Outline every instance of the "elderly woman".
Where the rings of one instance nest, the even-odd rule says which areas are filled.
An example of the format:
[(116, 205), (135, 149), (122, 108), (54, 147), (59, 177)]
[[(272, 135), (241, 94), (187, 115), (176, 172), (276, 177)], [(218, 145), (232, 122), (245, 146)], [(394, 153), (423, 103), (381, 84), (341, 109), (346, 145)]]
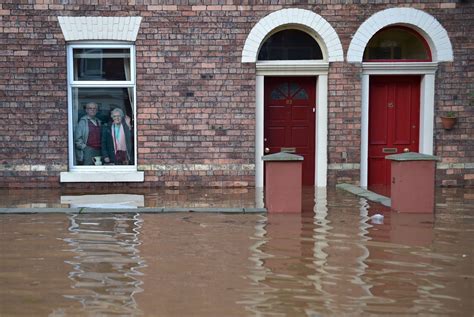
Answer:
[(133, 154), (131, 140), (131, 132), (130, 119), (125, 117), (121, 108), (116, 108), (111, 111), (112, 124), (104, 125), (102, 136), (102, 154), (105, 163), (112, 163), (116, 165), (129, 165), (133, 164)]
[(79, 121), (74, 132), (74, 141), (76, 153), (76, 159), (79, 164), (88, 165), (93, 165), (93, 157), (101, 155), (101, 122), (96, 117), (98, 106), (95, 102), (90, 102), (85, 105), (86, 114)]

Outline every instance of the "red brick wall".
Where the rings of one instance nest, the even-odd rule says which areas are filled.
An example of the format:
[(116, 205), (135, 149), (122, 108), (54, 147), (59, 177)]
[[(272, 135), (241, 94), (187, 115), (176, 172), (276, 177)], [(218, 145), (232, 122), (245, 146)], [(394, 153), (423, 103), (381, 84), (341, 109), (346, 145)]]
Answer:
[[(360, 25), (375, 12), (397, 6), (408, 6), (423, 10), (437, 18), (449, 34), (454, 49), (454, 63), (440, 63), (436, 79), (435, 114), (435, 154), (443, 158), (438, 174), (438, 185), (472, 186), (474, 181), (473, 106), (469, 105), (474, 73), (472, 60), (474, 7), (473, 3), (444, 1), (390, 1), (359, 1), (367, 4), (331, 4), (329, 0), (317, 5), (292, 5), (293, 1), (278, 1), (278, 5), (249, 5), (250, 1), (212, 1), (212, 5), (183, 5), (194, 1), (179, 1), (180, 5), (169, 4), (177, 1), (112, 1), (116, 3), (134, 3), (138, 4), (95, 5), (96, 0), (81, 0), (81, 5), (63, 4), (59, 1), (35, 1), (5, 0), (0, 6), (0, 116), (4, 118), (0, 128), (0, 187), (59, 187), (59, 172), (68, 170), (67, 127), (66, 46), (56, 16), (143, 16), (136, 44), (137, 56), (137, 90), (138, 164), (145, 167), (145, 183), (131, 186), (254, 186), (254, 170), (248, 167), (254, 163), (255, 115), (255, 65), (241, 63), (241, 52), (246, 38), (252, 27), (265, 15), (285, 7), (295, 7), (311, 10), (325, 18), (336, 29), (346, 55), (352, 37)], [(359, 179), (361, 97), (360, 66), (339, 62), (331, 64), (329, 76), (328, 112), (328, 183), (345, 182), (357, 183)], [(438, 115), (447, 110), (455, 110), (459, 116), (456, 128), (448, 132), (442, 129)], [(195, 164), (208, 164), (211, 168), (196, 170)], [(152, 167), (157, 164), (171, 167), (164, 170)]]
[[(437, 184), (444, 186), (474, 186), (474, 58), (472, 53), (474, 48), (474, 39), (472, 32), (474, 25), (474, 6), (472, 1), (464, 1), (460, 3), (443, 4), (447, 9), (436, 11), (436, 16), (447, 31), (453, 45), (454, 57), (454, 63), (440, 63), (437, 74), (435, 96), (435, 153), (442, 158), (442, 163), (438, 164), (437, 177)], [(443, 130), (439, 116), (447, 111), (454, 111), (458, 117), (456, 126), (451, 130)]]
[[(328, 86), (329, 87), (328, 98), (328, 161), (329, 165), (328, 176), (328, 184), (332, 185), (343, 182), (348, 183), (357, 183), (360, 177), (358, 168), (351, 168), (350, 164), (360, 163), (361, 126), (361, 96), (360, 65), (349, 64), (344, 62), (331, 63)], [(342, 169), (334, 169), (335, 165), (340, 165)]]
[(0, 125), (0, 186), (18, 187), (57, 186), (59, 171), (56, 170), (58, 165), (67, 166), (67, 112), (66, 53), (63, 38), (53, 11), (34, 11), (32, 5), (7, 4), (4, 0), (0, 6), (1, 19), (0, 24), (0, 115), (4, 123)]

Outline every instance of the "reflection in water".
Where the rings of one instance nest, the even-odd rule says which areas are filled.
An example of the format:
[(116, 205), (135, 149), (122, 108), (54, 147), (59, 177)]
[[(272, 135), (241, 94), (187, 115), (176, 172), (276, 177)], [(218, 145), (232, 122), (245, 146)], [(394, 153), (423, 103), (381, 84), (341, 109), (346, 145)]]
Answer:
[[(436, 293), (443, 288), (442, 277), (436, 275), (443, 268), (434, 264), (431, 258), (437, 255), (431, 251), (433, 235), (433, 214), (401, 214), (393, 212), (387, 214), (383, 224), (374, 226), (369, 229), (369, 234), (371, 241), (367, 246), (370, 253), (368, 274), (364, 278), (365, 282), (373, 284), (372, 292), (374, 297), (378, 300), (378, 305), (383, 304), (390, 307), (394, 314), (413, 314), (423, 311), (424, 313), (439, 314), (440, 312), (449, 313), (451, 309), (444, 307), (445, 303), (438, 300)], [(436, 279), (426, 278), (427, 272), (435, 275)], [(375, 303), (368, 303), (368, 308), (375, 309)]]
[(267, 215), (260, 215), (255, 227), (255, 234), (252, 238), (254, 241), (250, 248), (252, 253), (249, 259), (253, 265), (248, 277), (253, 287), (251, 293), (243, 295), (244, 299), (238, 303), (245, 305), (245, 309), (257, 315), (260, 313), (259, 307), (262, 307), (271, 296), (269, 293), (273, 290), (264, 283), (267, 276), (271, 274), (270, 268), (265, 268), (264, 263), (264, 259), (271, 257), (271, 256), (265, 253), (263, 246), (267, 243), (265, 226), (268, 221)]
[(92, 190), (81, 188), (69, 188), (61, 190), (45, 189), (0, 189), (0, 208), (58, 208), (81, 207), (114, 207), (126, 208), (131, 207), (141, 207), (154, 208), (158, 207), (199, 208), (248, 208), (263, 207), (263, 188), (253, 190), (246, 188), (178, 188), (174, 189), (168, 188), (97, 187)]
[[(258, 315), (264, 315), (270, 313), (289, 315), (314, 314), (346, 312), (349, 307), (356, 315), (359, 302), (370, 295), (370, 286), (361, 280), (367, 266), (364, 262), (370, 254), (364, 244), (369, 239), (366, 235), (370, 226), (366, 222), (368, 218), (367, 203), (364, 199), (360, 203), (360, 217), (356, 213), (353, 221), (342, 226), (338, 223), (346, 220), (336, 217), (332, 217), (327, 202), (327, 193), (325, 188), (315, 189), (311, 203), (303, 203), (313, 209), (304, 211), (302, 215), (267, 214), (256, 226), (255, 243), (252, 247), (253, 252), (250, 259), (255, 265), (250, 276), (253, 282), (254, 292), (249, 293), (243, 302), (248, 310)], [(290, 301), (294, 305), (287, 305)]]
[(341, 217), (335, 215), (334, 210), (328, 203), (326, 189), (316, 189), (315, 196), (316, 201), (314, 215), (315, 233), (314, 237), (315, 245), (315, 263), (316, 273), (308, 277), (314, 281), (314, 285), (322, 302), (322, 307), (311, 307), (312, 313), (343, 312), (349, 309), (356, 315), (363, 313), (363, 305), (358, 305), (371, 295), (370, 290), (371, 285), (362, 282), (362, 277), (365, 273), (367, 266), (365, 262), (369, 254), (365, 244), (368, 239), (366, 235), (368, 226), (367, 222), (367, 202), (362, 199), (358, 201), (359, 205), (348, 211), (350, 213)]
[(85, 312), (95, 315), (141, 315), (134, 298), (135, 294), (143, 291), (140, 285), (144, 284), (140, 279), (142, 273), (138, 270), (145, 266), (137, 248), (140, 244), (139, 233), (142, 221), (138, 214), (119, 214), (115, 215), (103, 214), (76, 214), (69, 215), (70, 225), (70, 237), (65, 240), (70, 246), (75, 255), (72, 261), (68, 262), (73, 268), (68, 277), (74, 282), (72, 288), (82, 292), (72, 295), (66, 295), (67, 298), (80, 302)]
[[(450, 260), (453, 265), (460, 259), (438, 254), (433, 244), (434, 236), (434, 219), (432, 215), (408, 215), (392, 213), (378, 206), (374, 211), (365, 199), (359, 199), (358, 206), (344, 202), (348, 196), (335, 192), (329, 198), (325, 189), (314, 189), (314, 202), (312, 211), (305, 209), (302, 215), (267, 214), (255, 226), (254, 242), (251, 248), (252, 254), (249, 259), (253, 264), (249, 276), (253, 286), (247, 290), (241, 302), (247, 310), (256, 315), (343, 315), (349, 312), (354, 315), (394, 313), (401, 315), (428, 312), (434, 314), (451, 314), (459, 310), (459, 303), (465, 295), (453, 286), (448, 290), (449, 281), (443, 269)], [(369, 214), (382, 213), (387, 217), (382, 225), (372, 224)], [(436, 265), (440, 261), (445, 261), (442, 266)], [(447, 295), (453, 292), (458, 295)]]

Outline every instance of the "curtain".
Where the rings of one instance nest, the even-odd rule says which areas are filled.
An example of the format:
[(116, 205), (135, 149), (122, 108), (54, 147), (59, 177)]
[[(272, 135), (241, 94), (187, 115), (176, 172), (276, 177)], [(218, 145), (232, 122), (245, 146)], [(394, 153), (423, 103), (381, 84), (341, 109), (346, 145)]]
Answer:
[[(130, 60), (130, 58), (124, 58), (124, 69), (125, 77), (127, 81), (130, 81), (131, 77)], [(133, 119), (133, 114), (135, 110), (134, 108), (133, 97), (133, 89), (132, 87), (128, 87), (127, 89), (128, 91), (128, 95), (131, 108), (132, 112), (132, 117)]]
[(79, 99), (79, 88), (74, 88), (72, 89), (73, 97), (73, 150), (73, 165), (76, 166), (77, 164), (76, 153), (75, 149), (74, 136), (74, 131), (78, 123), (79, 117), (79, 110), (80, 106)]

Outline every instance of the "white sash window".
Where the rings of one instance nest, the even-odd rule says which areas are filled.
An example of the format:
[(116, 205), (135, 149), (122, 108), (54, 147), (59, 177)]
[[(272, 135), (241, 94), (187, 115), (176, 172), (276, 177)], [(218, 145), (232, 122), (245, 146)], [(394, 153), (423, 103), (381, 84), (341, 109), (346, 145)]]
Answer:
[[(68, 85), (69, 169), (69, 173), (61, 173), (61, 182), (101, 182), (124, 181), (143, 181), (143, 172), (137, 172), (136, 125), (136, 90), (135, 67), (135, 46), (130, 44), (84, 44), (70, 44), (67, 51), (68, 65)], [(112, 124), (111, 111), (118, 108), (123, 112), (125, 120), (130, 123), (130, 137), (129, 141), (131, 146), (130, 159), (126, 164), (119, 165), (106, 162), (102, 153), (105, 145), (101, 142), (100, 158), (95, 158), (93, 162), (86, 162), (77, 141), (77, 137), (80, 133), (79, 122), (87, 115), (86, 108), (91, 102), (97, 104), (96, 122), (100, 122), (102, 136), (105, 129)]]

